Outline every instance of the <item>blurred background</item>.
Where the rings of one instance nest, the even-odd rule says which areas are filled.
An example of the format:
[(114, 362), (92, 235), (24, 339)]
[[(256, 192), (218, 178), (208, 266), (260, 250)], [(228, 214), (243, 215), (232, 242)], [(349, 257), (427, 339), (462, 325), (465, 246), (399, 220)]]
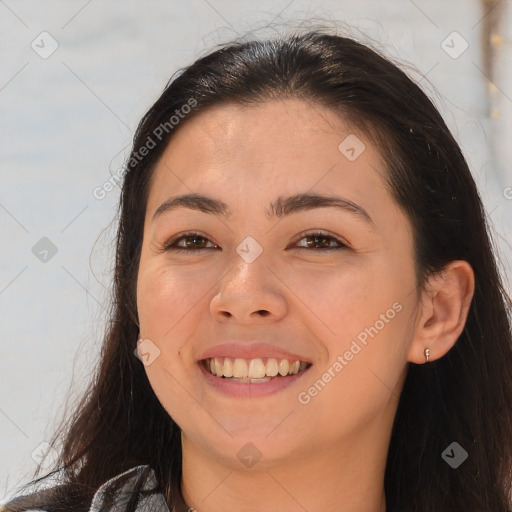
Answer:
[[(0, 503), (7, 500), (20, 485), (31, 479), (63, 414), (85, 388), (97, 359), (104, 331), (113, 267), (118, 182), (138, 120), (158, 97), (172, 74), (219, 44), (241, 37), (260, 38), (297, 27), (320, 24), (338, 28), (339, 32), (370, 43), (407, 68), (408, 74), (424, 88), (441, 112), (467, 158), (485, 204), (506, 286), (510, 293), (512, 222), (512, 72), (512, 0), (395, 0), (389, 3), (376, 0), (324, 1), (282, 0), (100, 1), (95, 0), (41, 1), (0, 0), (0, 224), (1, 228), (0, 279)], [(52, 460), (51, 452), (42, 468)]]

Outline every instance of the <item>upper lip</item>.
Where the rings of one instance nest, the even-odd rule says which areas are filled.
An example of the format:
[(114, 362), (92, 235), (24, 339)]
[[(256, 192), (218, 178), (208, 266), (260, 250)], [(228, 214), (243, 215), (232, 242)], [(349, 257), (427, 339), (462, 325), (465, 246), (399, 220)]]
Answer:
[(258, 342), (253, 343), (241, 342), (236, 343), (232, 342), (228, 342), (207, 349), (198, 357), (198, 361), (215, 357), (225, 357), (249, 359), (266, 358), (287, 359), (291, 361), (297, 361), (312, 363), (311, 359), (305, 356), (297, 354), (271, 344)]

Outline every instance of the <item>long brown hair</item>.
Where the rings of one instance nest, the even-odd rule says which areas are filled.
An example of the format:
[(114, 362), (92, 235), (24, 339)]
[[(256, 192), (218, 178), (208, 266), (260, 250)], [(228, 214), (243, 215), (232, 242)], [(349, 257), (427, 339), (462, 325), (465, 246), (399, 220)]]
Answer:
[[(386, 511), (443, 512), (510, 512), (512, 477), (512, 366), (511, 301), (504, 290), (496, 262), (490, 227), (474, 180), (459, 147), (431, 100), (404, 72), (377, 51), (350, 38), (317, 30), (264, 41), (235, 42), (211, 52), (177, 74), (142, 119), (134, 138), (133, 149), (126, 166), (120, 203), (113, 293), (110, 318), (99, 365), (87, 392), (51, 444), (61, 437), (64, 443), (54, 472), (63, 471), (63, 483), (48, 494), (25, 497), (7, 506), (9, 512), (41, 506), (57, 511), (87, 511), (94, 491), (106, 480), (137, 465), (149, 465), (155, 472), (159, 490), (173, 507), (181, 490), (181, 439), (179, 427), (166, 412), (152, 390), (141, 362), (134, 355), (139, 328), (135, 293), (149, 183), (155, 163), (178, 128), (208, 107), (226, 102), (253, 103), (294, 97), (328, 106), (372, 136), (386, 163), (386, 179), (391, 193), (412, 224), (418, 286), (453, 259), (468, 260), (475, 273), (475, 290), (466, 325), (456, 344), (444, 357), (424, 365), (410, 364), (394, 421), (385, 474)], [(444, 461), (441, 454), (455, 440), (468, 454), (467, 460), (455, 470)], [(178, 111), (185, 113), (176, 125), (170, 119)]]

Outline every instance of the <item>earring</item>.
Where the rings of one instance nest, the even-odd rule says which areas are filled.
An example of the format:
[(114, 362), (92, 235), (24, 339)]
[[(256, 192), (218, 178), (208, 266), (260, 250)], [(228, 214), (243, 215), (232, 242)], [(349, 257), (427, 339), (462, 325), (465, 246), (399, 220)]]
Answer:
[(426, 360), (427, 363), (429, 361), (430, 349), (428, 348), (426, 348), (424, 352)]

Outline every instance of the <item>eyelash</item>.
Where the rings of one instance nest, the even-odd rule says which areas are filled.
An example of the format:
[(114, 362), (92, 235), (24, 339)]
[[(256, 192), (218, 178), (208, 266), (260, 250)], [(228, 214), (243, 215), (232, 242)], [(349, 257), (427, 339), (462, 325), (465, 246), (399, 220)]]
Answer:
[[(169, 251), (185, 253), (195, 252), (205, 250), (213, 249), (216, 247), (205, 247), (197, 249), (178, 247), (175, 244), (182, 240), (189, 238), (198, 237), (207, 240), (207, 238), (196, 232), (187, 232), (176, 238), (172, 239), (165, 243), (162, 249), (165, 251)], [(327, 251), (343, 249), (348, 249), (347, 245), (337, 238), (327, 234), (327, 233), (316, 231), (311, 232), (302, 232), (298, 241), (300, 241), (307, 237), (311, 237), (320, 236), (334, 241), (341, 245), (337, 247), (329, 247), (321, 249), (316, 249), (316, 250)], [(315, 250), (315, 248), (299, 247), (298, 250), (307, 250), (305, 251)]]

